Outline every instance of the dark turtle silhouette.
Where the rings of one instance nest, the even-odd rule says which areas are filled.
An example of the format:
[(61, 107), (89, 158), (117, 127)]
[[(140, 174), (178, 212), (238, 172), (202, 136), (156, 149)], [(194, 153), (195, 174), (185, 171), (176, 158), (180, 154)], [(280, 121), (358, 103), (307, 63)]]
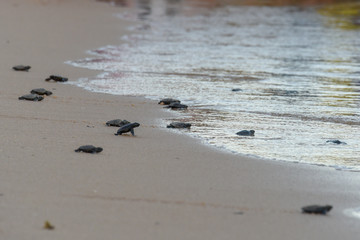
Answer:
[(166, 99), (161, 99), (158, 104), (164, 105), (168, 105), (172, 103), (180, 103), (181, 101), (176, 99), (168, 98), (164, 98)]
[(236, 134), (240, 136), (254, 136), (255, 132), (254, 130), (243, 130), (236, 133)]
[(127, 121), (128, 120), (115, 119), (113, 119), (115, 120), (111, 120), (105, 123), (107, 124), (105, 125), (110, 126), (121, 127), (131, 122)]
[(181, 104), (177, 102), (174, 102), (165, 107), (163, 108), (171, 108), (172, 110), (179, 109), (187, 109), (188, 107), (187, 105)]
[(191, 124), (189, 123), (177, 122), (173, 122), (171, 123), (166, 127), (169, 128), (190, 128), (191, 126)]
[(236, 92), (243, 91), (239, 88), (235, 88), (231, 90), (234, 92)]
[(31, 92), (33, 94), (43, 95), (47, 95), (48, 96), (52, 94), (52, 92), (47, 90), (43, 88), (35, 88), (37, 89), (32, 89)]
[(92, 153), (92, 154), (97, 153), (99, 153), (104, 149), (100, 147), (96, 147), (92, 145), (82, 145), (84, 146), (80, 146), (77, 150), (76, 148), (75, 152), (79, 152)]
[(12, 68), (16, 71), (28, 71), (31, 67), (32, 66), (22, 65), (17, 65)]
[(124, 125), (118, 129), (117, 133), (114, 134), (117, 135), (122, 135), (124, 133), (131, 132), (131, 133), (134, 137), (135, 133), (134, 135), (134, 129), (135, 127), (139, 127), (140, 125), (139, 123), (135, 122), (133, 123), (129, 123)]
[(36, 94), (26, 94), (28, 95), (24, 95), (18, 98), (20, 100), (36, 101), (39, 101), (43, 100), (43, 97)]
[(52, 80), (58, 82), (64, 82), (68, 81), (68, 78), (62, 77), (63, 76), (54, 75), (50, 75), (49, 77), (45, 79), (45, 81), (49, 81)]
[(346, 143), (336, 139), (332, 140), (328, 140), (325, 142), (329, 143), (340, 144), (346, 144)]
[(326, 205), (322, 206), (318, 205), (312, 205), (308, 206), (302, 207), (302, 211), (303, 213), (316, 214), (322, 214), (324, 215), (332, 209), (332, 206), (330, 205)]

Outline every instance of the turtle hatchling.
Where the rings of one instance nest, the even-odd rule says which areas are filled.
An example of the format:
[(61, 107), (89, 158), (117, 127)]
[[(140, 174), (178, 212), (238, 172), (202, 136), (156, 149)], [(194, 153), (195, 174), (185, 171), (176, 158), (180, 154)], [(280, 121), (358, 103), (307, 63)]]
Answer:
[(96, 153), (100, 153), (104, 149), (100, 147), (96, 147), (92, 145), (82, 145), (84, 146), (80, 146), (77, 150), (76, 148), (75, 152), (79, 152), (92, 153), (92, 154)]
[(177, 122), (173, 122), (171, 123), (166, 127), (169, 128), (188, 128), (188, 130), (191, 126), (191, 124), (189, 123)]
[(243, 130), (236, 133), (236, 134), (240, 136), (254, 136), (255, 132), (254, 130)]
[(314, 214), (322, 214), (324, 215), (328, 213), (332, 208), (332, 206), (330, 205), (326, 205), (322, 206), (318, 205), (312, 205), (308, 206), (302, 207), (302, 211), (303, 213)]
[(20, 100), (36, 101), (39, 101), (43, 100), (43, 97), (36, 94), (26, 94), (28, 95), (24, 95), (18, 98)]
[(28, 71), (31, 67), (32, 66), (22, 65), (16, 65), (18, 66), (14, 66), (13, 69), (16, 71)]
[(166, 108), (171, 108), (172, 110), (179, 109), (187, 109), (188, 107), (187, 105), (181, 104), (177, 102), (174, 102), (165, 107)]
[(125, 125), (130, 123), (129, 121), (125, 120), (117, 119), (113, 119), (115, 120), (111, 120), (105, 123), (107, 124), (105, 125), (110, 126), (121, 127)]
[(122, 135), (124, 133), (130, 132), (134, 137), (135, 133), (134, 135), (134, 129), (135, 127), (139, 127), (140, 125), (139, 123), (135, 122), (134, 123), (130, 123), (126, 124), (118, 129), (117, 133), (114, 134), (117, 135)]
[(37, 89), (32, 89), (31, 92), (33, 94), (44, 95), (48, 96), (52, 94), (52, 92), (47, 90), (43, 88), (35, 88)]
[(161, 99), (158, 104), (163, 105), (168, 105), (172, 103), (180, 103), (180, 100), (169, 98), (164, 98), (166, 99)]
[(62, 77), (63, 76), (54, 75), (50, 75), (49, 77), (45, 79), (45, 81), (49, 81), (52, 80), (56, 82), (64, 82), (68, 81), (68, 78)]
[(343, 144), (347, 144), (346, 143), (336, 139), (332, 139), (334, 140), (327, 140), (326, 143)]

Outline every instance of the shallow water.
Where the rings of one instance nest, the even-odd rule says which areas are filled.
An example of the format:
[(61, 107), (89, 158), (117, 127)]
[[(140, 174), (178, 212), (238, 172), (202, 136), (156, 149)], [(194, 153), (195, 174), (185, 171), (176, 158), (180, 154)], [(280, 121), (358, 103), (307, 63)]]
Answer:
[[(356, 3), (315, 6), (219, 6), (207, 5), (203, 1), (201, 6), (195, 1), (130, 1), (127, 13), (117, 16), (134, 22), (131, 35), (123, 37), (124, 44), (117, 46), (108, 46), (88, 52), (93, 57), (69, 62), (75, 66), (100, 70), (104, 73), (92, 79), (80, 79), (76, 84), (89, 90), (123, 95), (142, 96), (157, 100), (164, 97), (177, 97), (190, 107), (179, 116), (183, 120), (193, 123), (190, 133), (200, 137), (208, 143), (234, 152), (272, 159), (332, 166), (339, 169), (360, 170), (360, 113), (359, 109), (360, 83), (360, 3)], [(244, 129), (255, 129), (255, 137), (239, 137), (235, 133)], [(332, 139), (337, 139), (347, 144), (326, 143)], [(123, 4), (128, 1), (119, 1)]]

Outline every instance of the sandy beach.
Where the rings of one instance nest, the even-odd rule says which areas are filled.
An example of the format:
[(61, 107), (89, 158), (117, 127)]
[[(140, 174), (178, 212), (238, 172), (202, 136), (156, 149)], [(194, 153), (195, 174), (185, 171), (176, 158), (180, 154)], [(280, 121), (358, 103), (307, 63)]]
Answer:
[[(360, 233), (360, 219), (344, 215), (346, 209), (360, 207), (360, 174), (356, 172), (337, 171), (332, 168), (249, 158), (220, 151), (202, 144), (199, 140), (165, 130), (165, 126), (159, 126), (159, 119), (169, 118), (173, 115), (155, 102), (140, 98), (93, 93), (71, 85), (44, 81), (50, 74), (61, 75), (73, 81), (81, 77), (94, 76), (97, 72), (66, 65), (65, 61), (86, 57), (86, 51), (110, 44), (121, 44), (121, 34), (126, 34), (128, 23), (112, 16), (122, 10), (109, 4), (87, 0), (15, 0), (0, 2), (0, 82), (0, 172), (0, 239), (8, 240), (35, 239), (82, 239), (86, 240), (111, 239), (265, 239), (357, 239)], [(136, 136), (113, 136), (118, 128), (106, 127), (104, 122), (117, 118), (125, 119), (142, 124), (135, 131)], [(327, 216), (301, 214), (301, 207), (309, 204), (331, 204), (334, 208)], [(46, 88), (54, 93), (40, 102), (22, 101), (17, 99), (34, 88)], [(87, 144), (104, 147), (104, 151), (98, 154), (75, 153), (74, 149)], [(15, 72), (12, 67), (19, 64), (32, 66), (29, 72)], [(54, 230), (43, 229), (45, 220), (56, 226)]]

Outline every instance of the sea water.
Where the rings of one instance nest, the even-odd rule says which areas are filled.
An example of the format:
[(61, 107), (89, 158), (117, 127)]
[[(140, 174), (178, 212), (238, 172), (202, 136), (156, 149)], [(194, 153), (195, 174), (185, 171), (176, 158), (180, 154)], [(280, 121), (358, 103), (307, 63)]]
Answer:
[[(131, 33), (123, 37), (123, 43), (116, 46), (106, 46), (88, 52), (92, 57), (68, 62), (75, 66), (99, 70), (103, 73), (93, 78), (77, 80), (75, 84), (92, 91), (122, 95), (141, 96), (156, 100), (167, 97), (177, 98), (189, 106), (188, 110), (180, 111), (179, 120), (192, 123), (191, 130), (185, 132), (201, 138), (207, 143), (233, 152), (270, 159), (331, 166), (341, 169), (356, 171), (360, 169), (360, 3), (355, 3), (314, 6), (263, 6), (207, 4), (203, 1), (140, 0), (136, 1), (119, 1), (126, 11), (116, 17), (133, 22)], [(236, 131), (255, 129), (255, 136), (237, 136)], [(342, 144), (331, 143), (327, 140), (340, 140)]]

